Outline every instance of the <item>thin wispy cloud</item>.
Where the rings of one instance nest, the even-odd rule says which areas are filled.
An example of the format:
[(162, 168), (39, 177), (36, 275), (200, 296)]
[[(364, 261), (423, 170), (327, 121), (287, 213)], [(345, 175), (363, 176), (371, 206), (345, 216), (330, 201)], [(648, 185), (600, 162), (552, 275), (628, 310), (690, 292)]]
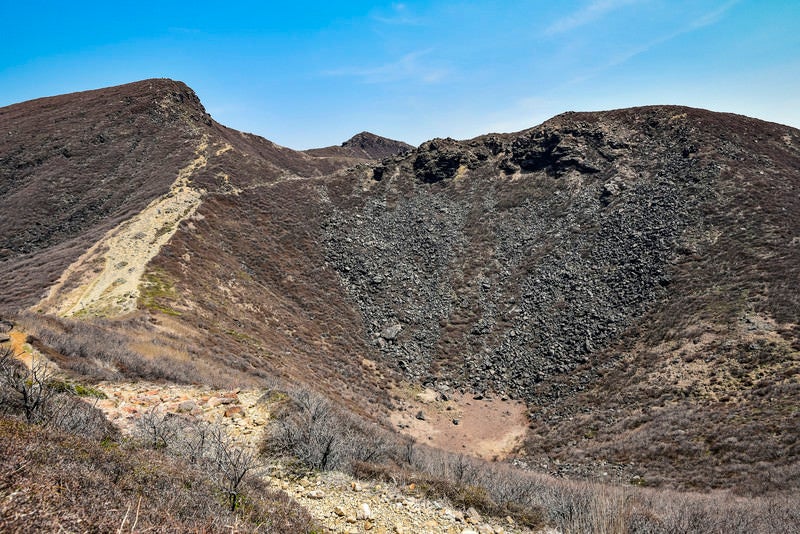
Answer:
[(413, 14), (406, 4), (400, 3), (393, 3), (389, 13), (373, 13), (371, 16), (372, 19), (383, 24), (391, 25), (412, 26), (420, 25), (423, 23), (423, 19)]
[(734, 5), (738, 4), (742, 0), (730, 0), (719, 7), (693, 20), (686, 31), (690, 31), (712, 25), (718, 22), (725, 13), (731, 9)]
[(712, 25), (717, 23), (727, 11), (741, 0), (731, 0), (716, 9), (704, 14), (689, 21), (685, 25), (671, 33), (646, 43), (617, 56), (612, 58), (606, 66), (611, 67), (622, 64), (639, 55), (646, 52), (655, 47), (670, 41), (680, 36)]
[(428, 64), (423, 59), (432, 52), (432, 48), (413, 52), (406, 54), (397, 60), (373, 67), (348, 67), (327, 71), (323, 74), (330, 76), (343, 76), (359, 78), (363, 83), (389, 83), (403, 81), (412, 81), (429, 84), (443, 81), (450, 73), (449, 69)]
[(640, 3), (640, 0), (593, 0), (579, 10), (569, 15), (558, 20), (549, 26), (545, 31), (545, 35), (550, 36), (570, 31), (584, 26), (602, 18), (612, 12), (632, 4)]
[(742, 0), (730, 0), (717, 8), (688, 21), (684, 25), (672, 32), (617, 54), (610, 56), (608, 60), (599, 67), (583, 75), (573, 79), (571, 83), (579, 83), (591, 78), (604, 71), (623, 64), (640, 55), (656, 47), (673, 40), (681, 36), (718, 23), (727, 12)]

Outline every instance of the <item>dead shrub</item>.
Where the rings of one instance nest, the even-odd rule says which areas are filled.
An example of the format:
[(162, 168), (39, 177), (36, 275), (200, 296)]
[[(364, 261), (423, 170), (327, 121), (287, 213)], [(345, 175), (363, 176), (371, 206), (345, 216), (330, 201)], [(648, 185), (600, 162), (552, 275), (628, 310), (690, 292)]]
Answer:
[(323, 470), (339, 469), (347, 471), (353, 462), (380, 461), (387, 457), (389, 445), (388, 433), (336, 408), (327, 398), (306, 390), (296, 390), (288, 393), (288, 397), (274, 413), (267, 427), (261, 453), (271, 456), (295, 458), (307, 468)]

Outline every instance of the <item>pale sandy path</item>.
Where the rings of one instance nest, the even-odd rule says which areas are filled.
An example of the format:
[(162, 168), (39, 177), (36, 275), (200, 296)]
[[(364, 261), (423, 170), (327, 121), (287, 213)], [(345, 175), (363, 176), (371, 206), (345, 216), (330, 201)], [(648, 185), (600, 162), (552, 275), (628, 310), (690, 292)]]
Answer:
[(180, 170), (168, 193), (150, 203), (144, 210), (111, 230), (65, 270), (55, 285), (51, 287), (46, 298), (31, 308), (63, 316), (84, 315), (116, 315), (136, 309), (139, 287), (147, 265), (176, 232), (181, 221), (192, 217), (201, 203), (206, 190), (192, 186), (191, 181), (193, 174), (206, 166), (209, 150), (208, 139), (204, 135), (195, 151), (195, 158)]

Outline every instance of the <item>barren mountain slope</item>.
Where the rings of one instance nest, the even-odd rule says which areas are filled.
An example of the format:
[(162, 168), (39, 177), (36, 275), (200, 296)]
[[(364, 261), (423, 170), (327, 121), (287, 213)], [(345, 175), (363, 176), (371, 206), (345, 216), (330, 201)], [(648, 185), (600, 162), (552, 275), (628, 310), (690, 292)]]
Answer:
[[(56, 98), (44, 112), (36, 101), (0, 110), (18, 134), (2, 152), (3, 191), (32, 190), (8, 203), (2, 229), (5, 256), (0, 266), (0, 297), (5, 305), (79, 316), (83, 322), (43, 319), (51, 338), (108, 335), (151, 359), (175, 364), (161, 376), (176, 380), (174, 369), (191, 369), (183, 380), (241, 384), (276, 375), (321, 390), (353, 410), (378, 418), (398, 407), (400, 382), (522, 400), (528, 404), (531, 430), (522, 456), (532, 466), (580, 475), (614, 470), (644, 483), (763, 491), (797, 486), (798, 333), (800, 262), (800, 131), (735, 115), (664, 106), (595, 113), (567, 113), (522, 133), (489, 135), (466, 141), (437, 139), (377, 163), (351, 151), (296, 152), (213, 123), (186, 86), (162, 80)], [(60, 151), (87, 136), (102, 109), (116, 109), (119, 93), (141, 105), (107, 112), (125, 146), (151, 147), (147, 157), (127, 148), (106, 152), (105, 141), (69, 158)], [(102, 211), (92, 202), (108, 173), (116, 180)], [(64, 140), (49, 144), (36, 136), (57, 135), (55, 115), (64, 116)], [(90, 352), (53, 347), (65, 361), (85, 359)], [(142, 250), (136, 271), (119, 256), (127, 250)], [(103, 378), (136, 373), (117, 364), (101, 372)], [(87, 97), (109, 103), (85, 107)], [(86, 180), (79, 169), (100, 169)]]
[(172, 81), (151, 80), (131, 85), (35, 100), (0, 109), (3, 136), (0, 140), (0, 195), (3, 199), (3, 215), (0, 219), (0, 280), (3, 304), (14, 306), (31, 305), (40, 298), (42, 289), (54, 281), (67, 266), (113, 226), (142, 210), (152, 200), (168, 192), (180, 168), (190, 160), (210, 119), (191, 90)]
[[(198, 192), (197, 204), (202, 196), (235, 193), (237, 187), (248, 187), (290, 177), (324, 175), (363, 159), (364, 155), (351, 153), (318, 158), (279, 146), (260, 137), (231, 130), (212, 121), (193, 91), (182, 83), (164, 79), (154, 79), (120, 86), (35, 100), (0, 108), (0, 120), (4, 133), (0, 141), (0, 195), (3, 199), (3, 216), (0, 221), (0, 304), (11, 307), (31, 305), (42, 297), (42, 290), (54, 282), (65, 268), (105, 234), (151, 205), (155, 211), (168, 206), (156, 206), (160, 198), (167, 205), (175, 195), (192, 190)], [(176, 227), (181, 217), (160, 223)], [(238, 175), (236, 185), (230, 183), (230, 173)]]
[[(318, 157), (279, 146), (263, 138), (226, 128), (211, 120), (189, 87), (170, 80), (150, 80), (123, 86), (23, 103), (0, 110), (13, 128), (2, 151), (3, 190), (8, 193), (2, 228), (4, 260), (0, 266), (0, 297), (4, 309), (14, 310), (30, 306), (35, 311), (85, 319), (121, 317), (122, 321), (102, 322), (86, 336), (120, 335), (151, 359), (171, 356), (206, 370), (183, 379), (237, 383), (275, 374), (305, 381), (329, 383), (329, 389), (359, 401), (376, 393), (383, 375), (369, 371), (369, 380), (361, 380), (363, 354), (349, 349), (361, 345), (361, 328), (352, 328), (360, 320), (343, 300), (336, 274), (326, 274), (319, 238), (313, 233), (319, 216), (315, 182), (345, 167), (366, 160), (367, 150)], [(369, 135), (375, 146), (391, 152), (405, 144)], [(73, 327), (48, 323), (51, 336), (69, 335)], [(130, 373), (118, 365), (110, 373)], [(182, 341), (163, 341), (179, 333)], [(138, 320), (145, 315), (161, 316), (148, 321)], [(146, 157), (130, 147), (149, 150)], [(208, 365), (217, 371), (208, 377)], [(164, 343), (176, 346), (166, 352)], [(83, 358), (88, 349), (77, 350)]]

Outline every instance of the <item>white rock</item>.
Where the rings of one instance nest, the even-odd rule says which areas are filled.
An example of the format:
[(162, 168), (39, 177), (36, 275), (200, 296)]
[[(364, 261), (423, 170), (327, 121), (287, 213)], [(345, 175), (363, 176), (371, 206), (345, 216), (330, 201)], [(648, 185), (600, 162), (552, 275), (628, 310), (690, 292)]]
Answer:
[(476, 523), (481, 521), (481, 516), (479, 512), (473, 507), (469, 507), (467, 510), (466, 514), (472, 521)]
[(358, 519), (365, 520), (372, 519), (372, 512), (370, 506), (366, 503), (362, 503), (359, 508), (357, 516)]

